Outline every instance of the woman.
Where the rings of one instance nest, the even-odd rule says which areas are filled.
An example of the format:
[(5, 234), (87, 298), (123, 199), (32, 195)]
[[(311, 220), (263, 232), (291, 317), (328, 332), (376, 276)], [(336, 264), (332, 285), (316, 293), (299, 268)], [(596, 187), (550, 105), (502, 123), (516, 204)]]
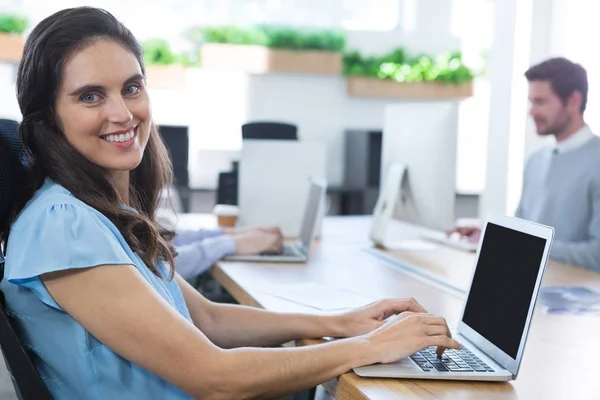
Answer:
[[(58, 399), (218, 399), (271, 398), (313, 387), (360, 365), (398, 360), (428, 346), (459, 349), (460, 345), (450, 338), (445, 320), (425, 314), (425, 310), (413, 300), (382, 301), (345, 314), (326, 316), (284, 315), (246, 307), (211, 303), (173, 272), (173, 254), (168, 242), (173, 234), (157, 226), (155, 213), (161, 188), (170, 183), (170, 167), (165, 149), (153, 124), (140, 47), (131, 33), (107, 11), (85, 7), (60, 11), (41, 22), (28, 37), (18, 72), (17, 95), (23, 118), (19, 133), (31, 156), (31, 189), (26, 204), (14, 204), (14, 219), (6, 243), (6, 270), (1, 286), (19, 332), (51, 394)], [(322, 345), (303, 348), (267, 348), (295, 339), (325, 336), (351, 337)]]

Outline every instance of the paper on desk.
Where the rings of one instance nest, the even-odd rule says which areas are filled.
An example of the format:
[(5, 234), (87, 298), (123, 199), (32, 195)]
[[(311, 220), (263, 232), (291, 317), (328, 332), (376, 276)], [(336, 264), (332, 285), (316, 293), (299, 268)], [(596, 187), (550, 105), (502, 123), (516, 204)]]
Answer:
[(282, 299), (313, 308), (325, 311), (329, 311), (351, 309), (363, 306), (377, 300), (371, 297), (351, 291), (327, 286), (312, 282), (280, 285), (265, 288), (261, 291), (268, 294)]
[(389, 250), (406, 251), (429, 251), (434, 250), (437, 246), (430, 242), (417, 239), (412, 240), (384, 241), (384, 247)]
[(594, 315), (600, 315), (600, 293), (586, 287), (580, 286), (556, 286), (554, 287), (547, 287), (541, 288), (539, 296), (539, 302), (541, 306), (547, 313), (556, 314)]

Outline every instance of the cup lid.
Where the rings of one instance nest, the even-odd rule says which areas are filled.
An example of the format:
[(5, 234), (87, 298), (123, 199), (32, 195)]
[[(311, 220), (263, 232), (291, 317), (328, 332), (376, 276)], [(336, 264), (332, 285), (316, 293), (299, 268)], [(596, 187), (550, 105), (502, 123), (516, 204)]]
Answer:
[(213, 211), (214, 214), (222, 216), (238, 216), (239, 214), (239, 207), (234, 205), (233, 205), (218, 204), (214, 206)]

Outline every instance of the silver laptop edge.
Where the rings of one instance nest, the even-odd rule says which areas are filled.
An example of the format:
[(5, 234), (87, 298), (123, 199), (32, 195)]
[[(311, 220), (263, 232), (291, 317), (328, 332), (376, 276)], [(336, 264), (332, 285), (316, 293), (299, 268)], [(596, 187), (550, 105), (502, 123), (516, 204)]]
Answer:
[(482, 352), (497, 363), (502, 367), (511, 373), (513, 379), (516, 379), (522, 359), (530, 328), (541, 284), (549, 257), (554, 235), (554, 229), (547, 226), (524, 220), (499, 214), (494, 214), (489, 216), (482, 230), (478, 247), (475, 258), (475, 263), (467, 292), (467, 297), (470, 292), (476, 270), (476, 266), (479, 259), (482, 242), (485, 236), (485, 232), (490, 222), (506, 227), (519, 230), (521, 232), (546, 239), (544, 251), (540, 264), (536, 281), (532, 294), (525, 324), (521, 337), (516, 359), (514, 359), (463, 322), (467, 303), (466, 298), (461, 315), (460, 321), (457, 327), (457, 332)]
[(305, 206), (300, 232), (296, 241), (292, 244), (286, 244), (286, 246), (293, 247), (298, 254), (293, 256), (287, 255), (234, 255), (226, 257), (225, 260), (230, 261), (246, 261), (269, 262), (303, 262), (307, 261), (310, 255), (310, 251), (313, 243), (319, 217), (323, 210), (324, 200), (327, 185), (324, 180), (311, 179), (309, 192)]

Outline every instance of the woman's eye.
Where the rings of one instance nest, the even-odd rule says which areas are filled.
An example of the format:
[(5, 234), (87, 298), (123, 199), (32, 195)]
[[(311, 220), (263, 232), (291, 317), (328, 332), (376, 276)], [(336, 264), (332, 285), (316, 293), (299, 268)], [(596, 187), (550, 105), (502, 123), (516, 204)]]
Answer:
[(81, 97), (81, 101), (85, 102), (86, 103), (92, 103), (97, 101), (98, 100), (98, 96), (94, 94), (86, 94)]
[(138, 93), (140, 89), (138, 85), (129, 85), (131, 86), (126, 87), (124, 91), (124, 94), (129, 95), (137, 94)]

